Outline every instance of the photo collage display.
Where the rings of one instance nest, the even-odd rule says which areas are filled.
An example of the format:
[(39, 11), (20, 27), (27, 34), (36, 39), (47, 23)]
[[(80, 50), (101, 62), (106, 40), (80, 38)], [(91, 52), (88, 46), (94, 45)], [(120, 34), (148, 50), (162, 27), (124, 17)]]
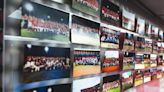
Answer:
[[(49, 46), (46, 44), (39, 45), (29, 44), (25, 43), (23, 50), (23, 61), (19, 63), (19, 68), (18, 72), (20, 85), (24, 85), (32, 83), (40, 83), (53, 80), (62, 80), (66, 79), (70, 80), (72, 77), (73, 81), (69, 84), (64, 82), (60, 84), (37, 87), (22, 90), (22, 92), (62, 92), (66, 90), (69, 92), (119, 92), (124, 91), (134, 86), (137, 86), (155, 79), (161, 78), (163, 74), (161, 70), (152, 70), (148, 68), (156, 68), (164, 65), (164, 36), (164, 31), (140, 17), (136, 17), (136, 15), (129, 10), (125, 8), (121, 9), (121, 7), (113, 1), (109, 0), (72, 0), (72, 6), (71, 10), (75, 11), (86, 16), (82, 16), (59, 9), (54, 9), (38, 3), (31, 1), (26, 1), (22, 3), (22, 7), (21, 12), (22, 12), (21, 21), (20, 35), (23, 38), (37, 38), (36, 42), (42, 43), (42, 41), (49, 41), (44, 43), (54, 42), (53, 46)], [(63, 42), (69, 44), (69, 47), (62, 45), (61, 47), (55, 44), (63, 43)], [(99, 21), (95, 21), (90, 18), (85, 17), (88, 16), (100, 19)], [(100, 75), (114, 73), (112, 72), (118, 72), (114, 74), (103, 76)], [(118, 29), (128, 30), (125, 32), (121, 32), (123, 31)], [(111, 25), (109, 27), (101, 24)], [(111, 26), (118, 27), (115, 29)], [(123, 71), (129, 71), (127, 72), (122, 72)], [(141, 71), (145, 69), (145, 71)]]

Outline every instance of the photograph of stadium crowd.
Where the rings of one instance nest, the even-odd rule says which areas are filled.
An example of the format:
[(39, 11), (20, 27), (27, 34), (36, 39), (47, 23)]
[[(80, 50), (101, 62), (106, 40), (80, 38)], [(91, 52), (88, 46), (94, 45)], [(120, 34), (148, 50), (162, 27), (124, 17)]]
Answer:
[(66, 89), (67, 92), (71, 92), (71, 84), (60, 84), (62, 85), (57, 85), (42, 87), (40, 87), (32, 89), (25, 90), (22, 92), (64, 92)]
[(69, 21), (69, 14), (52, 8), (49, 8), (45, 6), (32, 2), (28, 1), (29, 2), (24, 2), (22, 7), (22, 11), (21, 28), (21, 36), (26, 37), (30, 37), (34, 38), (45, 39), (59, 41), (66, 42), (70, 42), (69, 31), (69, 25), (68, 27)]
[(100, 51), (95, 51), (79, 50), (74, 50), (74, 55), (73, 70), (73, 76), (76, 77), (86, 75), (97, 74), (101, 72), (101, 68), (100, 65), (101, 67), (100, 63), (101, 65), (100, 58)]
[(104, 27), (101, 27), (101, 33), (100, 37), (101, 43), (101, 47), (115, 49), (119, 49), (119, 38), (120, 32)]
[(31, 82), (47, 80), (54, 79), (65, 78), (70, 77), (70, 50), (69, 48), (65, 48), (49, 47), (39, 46), (35, 46), (28, 44), (29, 45), (25, 45), (24, 50), (24, 63), (23, 61), (21, 65), (20, 63), (21, 69), (20, 73), (21, 77), (21, 82), (27, 83)]
[(121, 92), (120, 78), (120, 75), (113, 75), (105, 77), (103, 79), (103, 85), (102, 92)]
[(144, 66), (145, 68), (149, 68), (150, 66), (150, 54), (144, 54)]
[(135, 58), (135, 69), (144, 69), (145, 68), (144, 61), (144, 54), (138, 53), (136, 53)]
[(134, 51), (134, 46), (135, 48), (134, 44), (135, 46), (134, 35), (132, 34), (126, 33), (125, 35), (123, 49), (125, 51)]
[(145, 20), (141, 18), (137, 18), (136, 31), (137, 33), (141, 35), (145, 35)]
[(101, 85), (100, 87), (101, 78), (99, 77), (89, 77), (91, 78), (87, 78), (76, 80), (73, 81), (73, 91), (71, 92), (101, 92)]
[(100, 16), (100, 12), (101, 0), (73, 0), (72, 2), (72, 6), (73, 8), (85, 13), (93, 16), (98, 17)]
[(120, 64), (119, 55), (119, 51), (109, 50), (111, 51), (105, 51), (104, 53), (102, 67), (102, 72), (111, 72), (115, 71), (120, 70)]
[(124, 52), (123, 63), (123, 70), (134, 69), (135, 67), (135, 61), (134, 63), (135, 59), (135, 53), (133, 52)]
[(152, 47), (152, 40), (150, 39), (145, 38), (145, 46), (144, 50), (145, 48), (144, 52), (147, 53), (151, 53), (153, 48)]
[(133, 87), (133, 74), (130, 70), (129, 72), (126, 72), (122, 73), (121, 79), (122, 85), (122, 91), (124, 91), (132, 87)]
[(124, 9), (123, 8), (122, 15), (122, 27), (131, 31), (135, 31), (135, 14), (132, 13)]
[(143, 52), (145, 48), (145, 38), (137, 37), (135, 44), (135, 51), (138, 52)]
[(143, 72), (139, 70), (135, 71), (134, 75), (135, 73), (134, 80), (134, 86), (138, 86), (144, 83)]
[(121, 17), (120, 19), (121, 12), (119, 6), (118, 6), (110, 1), (111, 0), (102, 0), (101, 17), (102, 22), (103, 22), (114, 25), (115, 26), (120, 26), (121, 24)]
[(72, 18), (72, 24), (71, 37), (72, 43), (82, 44), (91, 45), (100, 46), (100, 41), (99, 32), (100, 24), (95, 22), (93, 22), (89, 20), (81, 18), (76, 16), (72, 16), (73, 20)]

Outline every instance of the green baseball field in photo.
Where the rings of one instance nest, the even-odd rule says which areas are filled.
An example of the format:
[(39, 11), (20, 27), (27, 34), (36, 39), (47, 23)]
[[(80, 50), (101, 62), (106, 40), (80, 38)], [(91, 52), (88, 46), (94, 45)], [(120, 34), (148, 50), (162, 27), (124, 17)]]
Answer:
[(38, 32), (28, 31), (28, 29), (21, 29), (21, 36), (25, 37), (29, 37), (43, 39), (53, 40), (57, 41), (66, 42), (70, 42), (69, 37), (67, 36), (62, 35), (58, 34), (58, 35), (50, 33), (46, 32), (48, 33), (43, 32), (45, 33), (41, 32)]
[(117, 87), (112, 89), (111, 89), (108, 91), (106, 92), (120, 92), (120, 86)]
[(78, 0), (73, 0), (73, 8), (74, 8), (83, 12), (89, 14), (93, 16), (99, 17), (100, 15), (100, 0), (95, 0), (95, 2), (97, 2), (99, 6), (98, 9), (99, 10), (96, 10), (86, 5), (79, 2), (76, 1)]

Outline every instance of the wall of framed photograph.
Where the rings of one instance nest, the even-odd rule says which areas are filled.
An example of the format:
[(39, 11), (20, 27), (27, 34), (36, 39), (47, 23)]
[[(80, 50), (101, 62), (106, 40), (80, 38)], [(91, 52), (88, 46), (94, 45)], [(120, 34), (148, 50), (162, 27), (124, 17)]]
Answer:
[[(164, 77), (163, 69), (161, 68), (164, 64), (164, 34), (163, 29), (145, 19), (144, 16), (137, 16), (137, 14), (114, 0), (46, 0), (19, 0), (14, 3), (10, 0), (6, 0), (5, 4), (5, 23), (3, 33), (4, 40), (0, 40), (0, 52), (4, 51), (3, 55), (6, 56), (3, 60), (4, 65), (3, 74), (4, 72), (3, 83), (3, 92), (66, 92), (64, 91), (73, 92), (121, 92), (133, 87), (141, 85), (152, 80)], [(0, 33), (1, 31), (1, 23), (0, 25)], [(0, 11), (0, 17), (2, 15)], [(1, 44), (5, 44), (2, 47)], [(12, 6), (12, 10), (10, 10)]]

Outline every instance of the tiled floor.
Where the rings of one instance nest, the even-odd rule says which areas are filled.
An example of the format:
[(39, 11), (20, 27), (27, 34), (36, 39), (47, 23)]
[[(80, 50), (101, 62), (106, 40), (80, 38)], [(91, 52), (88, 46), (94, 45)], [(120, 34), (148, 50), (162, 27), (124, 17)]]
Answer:
[(161, 79), (158, 79), (144, 84), (140, 86), (138, 86), (134, 88), (130, 89), (124, 92), (164, 92), (164, 78)]

